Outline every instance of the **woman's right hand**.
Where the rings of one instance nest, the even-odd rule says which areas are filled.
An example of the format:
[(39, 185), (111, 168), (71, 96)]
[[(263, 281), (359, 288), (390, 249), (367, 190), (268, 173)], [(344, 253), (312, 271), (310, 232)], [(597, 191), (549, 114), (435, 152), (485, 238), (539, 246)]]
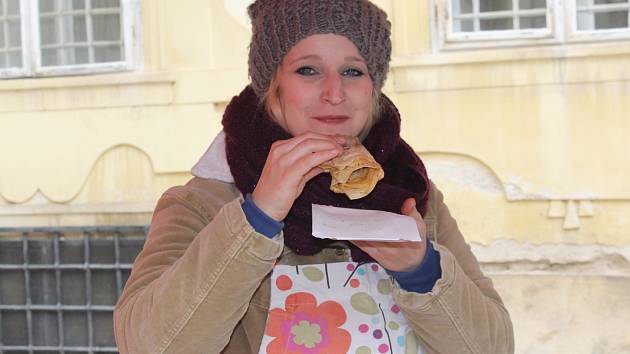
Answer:
[(294, 202), (301, 193), (307, 181), (324, 171), (317, 166), (341, 154), (342, 150), (342, 145), (346, 140), (342, 137), (335, 137), (309, 132), (289, 139), (277, 141), (273, 143), (262, 171), (261, 176), (252, 194), (252, 198), (257, 207), (275, 220), (280, 221), (286, 217)]

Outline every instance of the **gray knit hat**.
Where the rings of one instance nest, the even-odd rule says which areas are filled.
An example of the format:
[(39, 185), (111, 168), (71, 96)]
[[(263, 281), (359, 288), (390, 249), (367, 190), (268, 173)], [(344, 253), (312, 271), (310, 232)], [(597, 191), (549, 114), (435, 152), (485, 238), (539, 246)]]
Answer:
[(249, 50), (249, 74), (252, 86), (258, 97), (263, 97), (269, 86), (273, 74), (291, 48), (301, 40), (311, 35), (332, 33), (345, 36), (355, 44), (361, 55), (367, 62), (368, 70), (375, 89), (379, 93), (385, 81), (391, 56), (390, 23), (385, 12), (367, 0), (257, 0), (247, 8), (252, 24), (252, 37)]

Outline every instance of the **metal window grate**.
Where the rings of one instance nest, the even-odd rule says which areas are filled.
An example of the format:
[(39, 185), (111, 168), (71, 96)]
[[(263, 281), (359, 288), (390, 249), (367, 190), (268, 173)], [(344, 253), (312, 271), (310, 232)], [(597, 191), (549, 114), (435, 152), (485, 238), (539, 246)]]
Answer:
[(116, 353), (113, 331), (112, 316), (114, 305), (121, 293), (129, 274), (134, 259), (143, 246), (149, 226), (108, 226), (104, 227), (27, 228), (0, 228), (0, 353)]

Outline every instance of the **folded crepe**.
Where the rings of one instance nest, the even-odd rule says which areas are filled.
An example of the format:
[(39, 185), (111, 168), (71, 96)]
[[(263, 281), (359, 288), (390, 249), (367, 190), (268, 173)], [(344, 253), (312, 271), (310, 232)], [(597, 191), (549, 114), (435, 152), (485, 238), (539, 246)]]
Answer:
[(352, 200), (364, 197), (370, 193), (374, 188), (378, 181), (384, 177), (384, 171), (381, 166), (372, 156), (356, 137), (346, 137), (347, 141), (344, 145), (343, 153), (337, 157), (320, 165), (324, 171), (330, 173), (332, 177), (330, 189), (334, 192), (339, 193), (344, 193)]

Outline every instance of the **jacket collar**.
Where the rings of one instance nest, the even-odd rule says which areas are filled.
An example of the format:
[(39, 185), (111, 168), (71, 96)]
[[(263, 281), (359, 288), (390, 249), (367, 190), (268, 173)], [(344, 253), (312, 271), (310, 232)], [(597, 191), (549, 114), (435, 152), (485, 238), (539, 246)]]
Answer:
[(191, 172), (193, 176), (206, 179), (214, 179), (228, 183), (234, 183), (234, 179), (231, 173), (227, 160), (225, 146), (225, 134), (222, 129), (214, 139), (206, 151), (197, 163), (192, 167)]

